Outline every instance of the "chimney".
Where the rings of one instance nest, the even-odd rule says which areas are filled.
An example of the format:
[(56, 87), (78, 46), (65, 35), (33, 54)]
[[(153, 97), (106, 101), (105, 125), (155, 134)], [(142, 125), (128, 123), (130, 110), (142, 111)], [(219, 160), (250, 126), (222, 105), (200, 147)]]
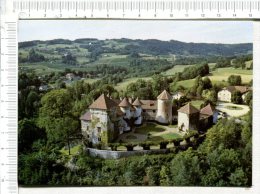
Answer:
[(129, 98), (128, 99), (129, 103), (132, 104), (133, 100), (131, 97)]

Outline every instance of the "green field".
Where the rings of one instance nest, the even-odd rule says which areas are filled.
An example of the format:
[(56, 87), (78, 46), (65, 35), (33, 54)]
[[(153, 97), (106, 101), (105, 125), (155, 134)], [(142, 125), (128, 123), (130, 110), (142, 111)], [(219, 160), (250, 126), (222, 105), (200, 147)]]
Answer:
[(143, 78), (131, 78), (127, 79), (120, 83), (118, 83), (115, 87), (118, 91), (122, 91), (120, 90), (124, 91), (126, 88), (128, 84), (136, 82), (138, 79), (141, 79), (146, 80), (146, 81), (151, 79), (151, 77), (141, 77)]
[(182, 72), (186, 67), (190, 67), (195, 65), (196, 64), (192, 65), (176, 65), (172, 68), (162, 73), (163, 75), (168, 76), (176, 74), (174, 73)]
[[(216, 70), (212, 71), (210, 75), (208, 76), (213, 84), (222, 83), (224, 84), (227, 83), (229, 75), (240, 75), (242, 79), (242, 83), (245, 84), (250, 82), (253, 78), (253, 70), (250, 70), (236, 69), (232, 67), (228, 67), (226, 68), (217, 68)], [(194, 82), (195, 79), (189, 79), (191, 80), (186, 80), (177, 82), (177, 86), (181, 85), (185, 87), (186, 88), (190, 88), (193, 86)]]

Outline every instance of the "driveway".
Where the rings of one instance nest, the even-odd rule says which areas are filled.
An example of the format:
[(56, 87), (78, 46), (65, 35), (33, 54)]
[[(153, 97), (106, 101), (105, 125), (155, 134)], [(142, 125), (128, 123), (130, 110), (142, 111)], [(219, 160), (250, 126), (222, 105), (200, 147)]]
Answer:
[[(224, 112), (226, 112), (228, 116), (233, 117), (239, 117), (244, 115), (248, 113), (250, 109), (247, 105), (241, 105), (230, 103), (222, 102), (218, 102), (216, 108), (218, 110)], [(235, 109), (231, 109), (227, 107), (232, 107), (237, 108), (237, 110)]]

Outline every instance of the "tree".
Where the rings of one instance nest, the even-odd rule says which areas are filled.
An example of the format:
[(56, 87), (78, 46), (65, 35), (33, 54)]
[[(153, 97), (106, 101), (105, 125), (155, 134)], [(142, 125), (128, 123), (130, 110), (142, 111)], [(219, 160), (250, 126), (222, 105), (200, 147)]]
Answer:
[(253, 92), (251, 91), (247, 91), (249, 92), (245, 95), (245, 99), (244, 100), (246, 104), (250, 106), (250, 103), (252, 105)]
[(32, 49), (29, 51), (28, 60), (30, 62), (40, 62), (45, 60), (45, 57), (44, 56), (37, 53), (36, 53), (34, 49)]
[(35, 117), (38, 112), (38, 110), (40, 103), (40, 99), (39, 95), (35, 91), (31, 90), (28, 95), (26, 100), (25, 111), (26, 114), (29, 118), (34, 116)]
[(239, 75), (231, 75), (228, 77), (228, 81), (229, 85), (233, 85), (233, 86), (237, 85), (241, 85), (242, 81), (241, 76)]
[(42, 107), (40, 109), (40, 113), (39, 122), (40, 126), (45, 128), (47, 133), (48, 139), (49, 141), (53, 142), (58, 141), (62, 142), (66, 141), (70, 154), (70, 140), (71, 136), (75, 134), (77, 129), (78, 118), (76, 121), (72, 116), (71, 112), (72, 106), (72, 104), (70, 96), (67, 91), (68, 90), (62, 89), (58, 89), (60, 90), (53, 90), (44, 95), (41, 100)]
[(217, 92), (216, 94), (215, 90), (211, 90), (205, 89), (207, 90), (203, 90), (202, 95), (203, 98), (207, 101), (212, 102), (210, 103), (215, 104), (217, 101)]
[(233, 93), (232, 91), (231, 98), (231, 102), (235, 103), (236, 104), (241, 104), (243, 102), (242, 95), (240, 91), (234, 91)]
[(35, 121), (34, 119), (30, 119), (24, 118), (18, 122), (18, 144), (19, 152), (33, 151), (31, 149), (33, 142), (37, 140), (38, 139), (45, 139), (46, 137), (45, 131), (37, 126)]
[(203, 87), (204, 89), (208, 89), (212, 88), (212, 84), (210, 79), (207, 77), (206, 76), (203, 80), (203, 84), (204, 82)]
[(62, 63), (70, 65), (76, 65), (77, 63), (76, 57), (74, 56), (70, 53), (67, 53), (63, 55), (62, 58)]
[(171, 179), (170, 184), (173, 185), (183, 186), (200, 185), (200, 180), (203, 174), (202, 168), (201, 170), (200, 168), (201, 162), (198, 156), (190, 149), (186, 150), (188, 151), (181, 152), (174, 157), (171, 163), (170, 169), (171, 173)]

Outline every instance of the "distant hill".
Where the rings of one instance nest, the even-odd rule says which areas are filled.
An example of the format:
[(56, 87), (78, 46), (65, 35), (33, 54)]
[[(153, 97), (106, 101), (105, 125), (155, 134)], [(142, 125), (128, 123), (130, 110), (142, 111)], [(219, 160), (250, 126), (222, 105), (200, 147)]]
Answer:
[(87, 49), (91, 52), (100, 53), (113, 53), (124, 54), (139, 53), (153, 55), (165, 55), (172, 54), (182, 56), (232, 56), (237, 55), (252, 54), (253, 47), (252, 43), (232, 44), (225, 44), (203, 43), (187, 43), (174, 40), (167, 41), (163, 41), (154, 39), (149, 39), (145, 40), (135, 39), (137, 40), (123, 38), (121, 39), (113, 39), (101, 40), (90, 38), (84, 39), (77, 39), (73, 41), (64, 39), (59, 39), (44, 41), (34, 40), (36, 41), (20, 42), (19, 44), (19, 48), (23, 48), (36, 46), (39, 44), (53, 45), (58, 44), (73, 45), (77, 44), (79, 47)]

